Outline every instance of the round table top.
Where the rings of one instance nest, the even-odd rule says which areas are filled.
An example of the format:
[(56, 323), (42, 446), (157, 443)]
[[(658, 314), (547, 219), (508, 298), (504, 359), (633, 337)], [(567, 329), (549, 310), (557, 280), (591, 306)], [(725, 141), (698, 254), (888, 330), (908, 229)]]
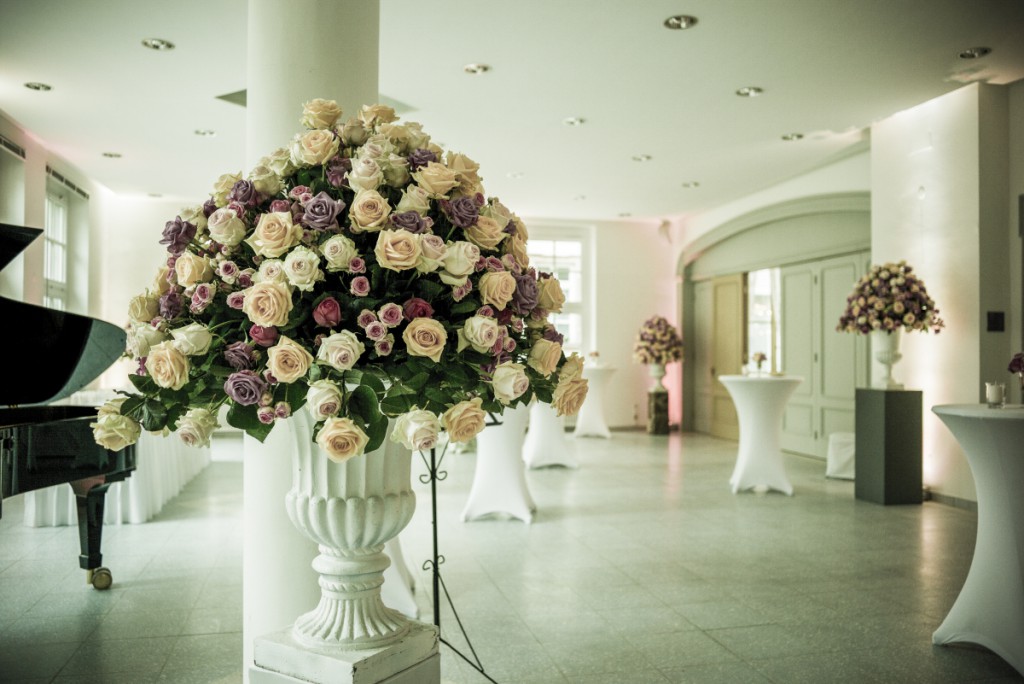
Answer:
[(783, 375), (765, 375), (721, 375), (717, 378), (723, 382), (780, 382), (794, 382), (799, 383), (803, 381), (803, 378), (799, 376)]
[(948, 415), (972, 418), (999, 420), (1024, 420), (1024, 405), (1016, 405), (1008, 404), (1002, 408), (990, 408), (985, 404), (951, 404), (933, 406), (931, 410), (939, 416)]

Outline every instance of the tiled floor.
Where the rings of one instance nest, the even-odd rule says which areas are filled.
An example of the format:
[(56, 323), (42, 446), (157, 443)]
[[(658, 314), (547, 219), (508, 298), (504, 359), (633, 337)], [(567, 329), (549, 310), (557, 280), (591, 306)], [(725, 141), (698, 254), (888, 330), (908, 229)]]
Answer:
[[(976, 515), (941, 504), (885, 507), (854, 500), (851, 482), (825, 480), (823, 463), (793, 455), (785, 458), (796, 496), (728, 492), (736, 444), (696, 435), (650, 436), (641, 432), (616, 432), (611, 440), (569, 440), (583, 466), (578, 470), (551, 468), (528, 472), (529, 488), (540, 509), (532, 524), (498, 518), (462, 524), (460, 516), (472, 479), (475, 454), (448, 454), (438, 499), (444, 578), (487, 673), (501, 684), (704, 682), (724, 683), (1023, 682), (999, 657), (976, 647), (933, 647), (929, 640), (959, 591), (972, 558)], [(24, 528), (19, 497), (4, 501), (0, 530), (0, 682), (188, 683), (241, 681), (240, 463), (215, 462), (153, 521), (144, 525), (106, 527), (103, 552), (116, 584), (108, 593), (91, 590), (77, 567), (77, 534), (74, 528)], [(430, 554), (429, 491), (415, 476), (419, 507), (401, 542), (418, 578), (416, 593), (426, 621), (430, 621), (429, 577), (418, 568)], [(452, 683), (486, 681), (442, 646), (442, 679)], [(441, 612), (445, 638), (468, 654), (449, 609)]]

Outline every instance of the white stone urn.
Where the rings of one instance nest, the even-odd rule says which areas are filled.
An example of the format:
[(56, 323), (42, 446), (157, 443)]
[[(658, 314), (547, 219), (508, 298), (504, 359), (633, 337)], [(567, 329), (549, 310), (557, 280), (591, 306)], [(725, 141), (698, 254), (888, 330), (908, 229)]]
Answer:
[(892, 368), (902, 357), (899, 348), (901, 333), (901, 327), (890, 332), (879, 330), (871, 332), (872, 349), (876, 360), (884, 366), (884, 376), (876, 383), (876, 388), (887, 389), (903, 389), (903, 384), (895, 381), (892, 376)]
[[(336, 464), (311, 440), (298, 440), (293, 453), (293, 486), (286, 496), (286, 509), (291, 520), (298, 530), (318, 544), (319, 554), (311, 565), (320, 576), (321, 597), (316, 608), (297, 618), (292, 629), (292, 637), (307, 646), (364, 649), (385, 646), (399, 640), (409, 631), (411, 622), (398, 612), (384, 606), (381, 597), (383, 574), (391, 561), (384, 552), (385, 543), (396, 537), (412, 518), (415, 506), (415, 496), (410, 484), (411, 452), (390, 439), (391, 424), (380, 448)], [(313, 419), (302, 411), (309, 424), (311, 435)]]
[(649, 364), (649, 374), (654, 380), (654, 384), (649, 391), (653, 393), (658, 393), (667, 392), (667, 388), (663, 385), (663, 379), (666, 374), (666, 369), (664, 364), (657, 363)]

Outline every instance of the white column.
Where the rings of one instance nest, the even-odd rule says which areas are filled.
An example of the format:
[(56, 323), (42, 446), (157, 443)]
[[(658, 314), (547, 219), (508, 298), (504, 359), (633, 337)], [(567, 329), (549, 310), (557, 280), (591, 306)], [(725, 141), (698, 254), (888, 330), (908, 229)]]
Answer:
[[(363, 105), (378, 102), (379, 0), (248, 0), (246, 173), (259, 158), (287, 144), (302, 128), (299, 123), (303, 103), (316, 97), (337, 100), (347, 120)], [(243, 633), (243, 670), (247, 675), (253, 659), (253, 638), (282, 629), (317, 604), (320, 593), (317, 578), (310, 565), (317, 552), (315, 546), (293, 528), (285, 510), (284, 497), (291, 484), (291, 455), (278, 452), (247, 439), (244, 469)], [(269, 439), (287, 445), (290, 427), (287, 423), (277, 427)]]

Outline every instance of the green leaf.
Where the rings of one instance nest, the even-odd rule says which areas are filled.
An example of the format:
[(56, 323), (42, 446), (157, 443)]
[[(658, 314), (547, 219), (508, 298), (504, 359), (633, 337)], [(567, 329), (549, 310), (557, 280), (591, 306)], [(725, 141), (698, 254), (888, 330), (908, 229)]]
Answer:
[(233, 404), (227, 414), (227, 420), (228, 424), (245, 432), (262, 443), (270, 432), (273, 425), (266, 425), (260, 422), (257, 416), (255, 405), (249, 406), (244, 406)]
[(289, 404), (293, 413), (305, 406), (308, 387), (304, 382), (294, 382), (292, 383), (282, 383), (284, 387), (284, 396), (283, 400)]
[(158, 387), (154, 381), (148, 376), (144, 376), (133, 374), (129, 376), (129, 380), (138, 391), (149, 394), (155, 393), (157, 391)]
[(386, 435), (388, 423), (388, 418), (378, 412), (377, 418), (368, 422), (366, 432), (369, 439), (364, 452), (374, 451), (382, 445)]
[(380, 409), (384, 414), (392, 416), (397, 416), (411, 411), (415, 403), (416, 393), (404, 393), (402, 394), (392, 394), (384, 398), (380, 404)]
[(440, 283), (422, 278), (417, 281), (416, 286), (422, 298), (428, 301), (442, 296), (446, 291), (446, 287)]
[(367, 372), (363, 374), (361, 381), (362, 385), (367, 386), (373, 390), (377, 396), (383, 395), (385, 391), (385, 386), (381, 379), (374, 374)]
[(359, 385), (349, 394), (347, 406), (348, 412), (351, 416), (356, 416), (365, 423), (369, 424), (379, 420), (381, 416), (376, 393), (369, 387), (365, 385)]
[(412, 390), (418, 391), (424, 388), (430, 379), (430, 375), (426, 372), (420, 371), (405, 381), (405, 385)]
[(466, 299), (455, 304), (451, 308), (451, 314), (464, 314), (476, 311), (480, 306), (478, 301), (471, 299)]
[(140, 423), (146, 431), (158, 431), (168, 426), (168, 410), (161, 401), (151, 398), (133, 398), (125, 401), (121, 408), (121, 413)]

